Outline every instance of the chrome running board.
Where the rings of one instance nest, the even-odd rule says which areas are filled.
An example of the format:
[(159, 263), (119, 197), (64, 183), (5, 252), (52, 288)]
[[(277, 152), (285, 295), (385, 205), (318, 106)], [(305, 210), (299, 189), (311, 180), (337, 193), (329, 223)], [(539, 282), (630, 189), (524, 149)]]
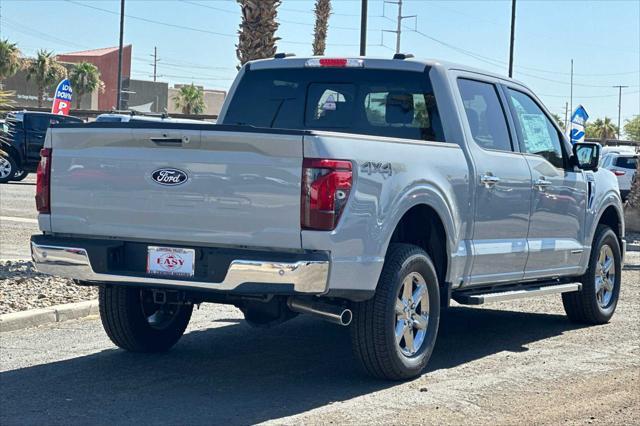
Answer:
[(501, 291), (494, 289), (483, 292), (470, 290), (463, 292), (455, 293), (451, 296), (457, 303), (468, 305), (478, 305), (493, 302), (506, 301), (510, 300), (534, 297), (552, 294), (580, 291), (582, 287), (582, 283), (577, 282), (575, 283), (543, 285), (532, 285), (525, 287), (506, 289)]

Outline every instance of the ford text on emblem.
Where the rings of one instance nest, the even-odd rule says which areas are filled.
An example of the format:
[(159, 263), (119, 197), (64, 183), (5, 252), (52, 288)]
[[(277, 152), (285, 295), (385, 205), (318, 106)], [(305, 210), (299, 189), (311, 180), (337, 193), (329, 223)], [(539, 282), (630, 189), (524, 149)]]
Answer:
[(166, 168), (162, 168), (154, 171), (151, 176), (154, 181), (162, 185), (166, 185), (171, 186), (179, 185), (187, 181), (188, 175), (184, 172), (180, 170), (176, 169)]

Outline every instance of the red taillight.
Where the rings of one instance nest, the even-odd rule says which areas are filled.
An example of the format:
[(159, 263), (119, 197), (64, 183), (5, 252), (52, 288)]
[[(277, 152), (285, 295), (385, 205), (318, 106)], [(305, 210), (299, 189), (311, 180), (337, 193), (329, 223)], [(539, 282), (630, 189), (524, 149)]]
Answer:
[(49, 148), (43, 148), (40, 152), (41, 159), (37, 168), (36, 191), (36, 195), (35, 197), (37, 212), (46, 214), (50, 213), (50, 182), (51, 168), (52, 150)]
[(304, 159), (303, 164), (301, 206), (301, 225), (303, 229), (324, 230), (334, 230), (347, 202), (352, 185), (352, 165), (350, 161), (323, 159)]
[(625, 172), (624, 171), (614, 170), (613, 172), (615, 176), (624, 176), (625, 174)]

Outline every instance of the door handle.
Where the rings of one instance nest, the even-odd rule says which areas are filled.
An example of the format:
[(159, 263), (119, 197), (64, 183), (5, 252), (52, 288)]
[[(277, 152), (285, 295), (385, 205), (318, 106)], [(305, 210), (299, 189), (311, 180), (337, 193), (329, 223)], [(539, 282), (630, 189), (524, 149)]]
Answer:
[(500, 178), (489, 173), (485, 174), (480, 176), (480, 181), (485, 187), (490, 188), (494, 186), (499, 182), (500, 182)]
[(547, 180), (543, 177), (539, 178), (540, 179), (535, 180), (533, 186), (537, 189), (541, 191), (543, 191), (549, 186), (553, 183)]
[(157, 144), (176, 144), (189, 143), (189, 138), (188, 136), (184, 136), (180, 138), (170, 137), (154, 137), (150, 138), (151, 141)]

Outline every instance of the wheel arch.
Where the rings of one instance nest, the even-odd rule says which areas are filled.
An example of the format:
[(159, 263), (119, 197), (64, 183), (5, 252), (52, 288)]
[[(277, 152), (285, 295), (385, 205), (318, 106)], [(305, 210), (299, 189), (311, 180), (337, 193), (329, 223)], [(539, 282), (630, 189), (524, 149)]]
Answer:
[(422, 248), (430, 255), (436, 269), (441, 286), (448, 281), (448, 273), (450, 269), (452, 248), (455, 244), (453, 240), (454, 230), (453, 220), (450, 215), (443, 215), (439, 208), (430, 203), (421, 202), (407, 206), (394, 222), (393, 230), (387, 242), (386, 251), (391, 243), (404, 243), (413, 244)]
[(621, 250), (622, 251), (623, 240), (625, 233), (624, 218), (624, 214), (616, 204), (610, 203), (602, 208), (602, 209), (598, 216), (594, 226), (591, 232), (591, 236), (590, 240), (592, 243), (595, 233), (595, 231), (598, 225), (608, 225), (614, 232), (618, 238)]

